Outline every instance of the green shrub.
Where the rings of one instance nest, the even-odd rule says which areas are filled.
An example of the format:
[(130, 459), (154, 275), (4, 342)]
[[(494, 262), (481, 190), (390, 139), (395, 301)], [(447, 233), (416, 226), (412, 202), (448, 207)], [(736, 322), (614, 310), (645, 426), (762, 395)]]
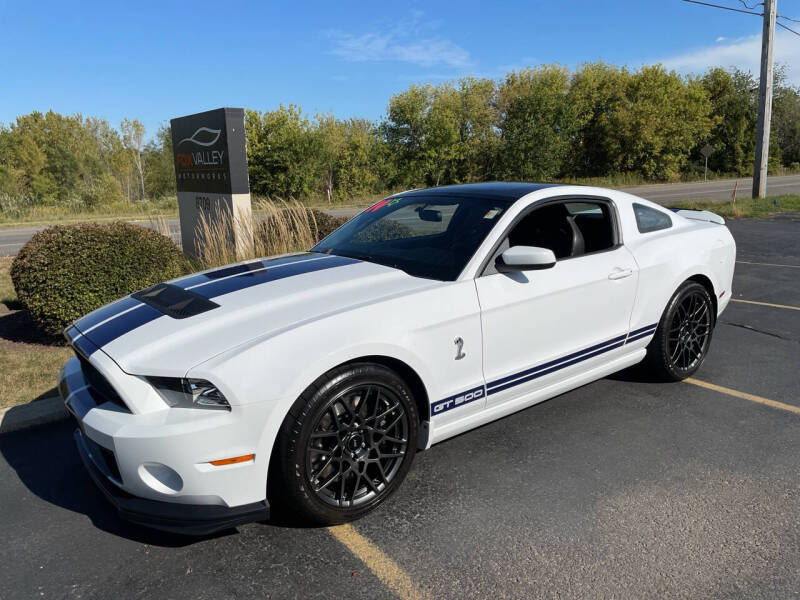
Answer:
[(348, 218), (342, 217), (334, 216), (319, 210), (311, 209), (314, 219), (313, 219), (316, 224), (315, 239), (317, 242), (324, 238), (347, 222)]
[(22, 248), (12, 263), (11, 277), (19, 300), (29, 311), (34, 321), (45, 333), (56, 335), (71, 322), (89, 312), (120, 297), (162, 281), (180, 276), (188, 271), (188, 264), (178, 247), (167, 237), (148, 228), (121, 222), (54, 226), (37, 233)]

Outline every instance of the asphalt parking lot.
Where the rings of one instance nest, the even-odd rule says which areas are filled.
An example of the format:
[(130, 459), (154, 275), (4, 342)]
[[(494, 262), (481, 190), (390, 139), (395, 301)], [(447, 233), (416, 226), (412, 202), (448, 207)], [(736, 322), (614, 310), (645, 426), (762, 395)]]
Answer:
[(717, 324), (709, 358), (692, 383), (651, 384), (635, 369), (612, 376), (438, 445), (417, 455), (412, 471), (397, 495), (376, 512), (347, 527), (308, 529), (285, 522), (248, 525), (216, 537), (198, 540), (153, 532), (120, 522), (85, 474), (73, 446), (69, 422), (0, 437), (0, 598), (357, 598), (714, 597), (783, 598), (800, 596), (800, 240), (800, 214), (767, 220), (730, 222), (738, 247), (734, 299)]

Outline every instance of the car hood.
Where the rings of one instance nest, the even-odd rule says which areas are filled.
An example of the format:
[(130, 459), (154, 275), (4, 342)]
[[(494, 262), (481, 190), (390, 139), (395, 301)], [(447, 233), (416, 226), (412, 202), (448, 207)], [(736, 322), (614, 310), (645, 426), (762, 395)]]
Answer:
[(397, 269), (344, 257), (314, 253), (302, 253), (247, 262), (195, 274), (144, 290), (105, 306), (78, 320), (69, 334), (73, 344), (86, 355), (99, 350), (111, 357), (125, 372), (138, 375), (181, 376), (194, 366), (218, 354), (260, 336), (272, 334), (381, 300), (441, 284), (435, 281), (413, 277)]

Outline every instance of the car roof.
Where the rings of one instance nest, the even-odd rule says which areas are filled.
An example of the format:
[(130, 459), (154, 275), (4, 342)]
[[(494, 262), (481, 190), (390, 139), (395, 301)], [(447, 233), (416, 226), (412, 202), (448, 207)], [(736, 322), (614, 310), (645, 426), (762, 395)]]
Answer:
[(546, 188), (559, 186), (559, 184), (508, 182), (488, 182), (486, 183), (464, 184), (409, 190), (393, 196), (411, 197), (416, 196), (469, 196), (495, 199), (516, 200), (532, 192)]

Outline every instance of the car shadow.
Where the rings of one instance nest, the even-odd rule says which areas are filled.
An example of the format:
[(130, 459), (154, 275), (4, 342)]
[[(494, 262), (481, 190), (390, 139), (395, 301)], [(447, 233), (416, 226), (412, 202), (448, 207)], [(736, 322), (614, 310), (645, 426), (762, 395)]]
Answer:
[[(188, 546), (206, 540), (223, 537), (238, 533), (236, 528), (205, 536), (191, 536), (164, 532), (130, 523), (120, 518), (86, 472), (75, 447), (73, 436), (75, 426), (72, 420), (65, 419), (57, 422), (16, 432), (0, 434), (0, 454), (30, 492), (50, 504), (87, 516), (95, 527), (109, 533), (133, 541), (154, 546), (176, 548)], [(322, 527), (298, 519), (291, 509), (277, 506), (271, 512), (269, 521), (262, 521), (258, 525), (282, 528), (303, 529)]]
[(664, 382), (653, 375), (652, 371), (648, 369), (644, 363), (637, 363), (637, 364), (607, 376), (604, 378), (609, 380), (633, 383), (638, 383), (663, 384)]
[(182, 547), (214, 537), (229, 535), (236, 530), (231, 530), (211, 536), (199, 537), (167, 533), (128, 523), (119, 517), (114, 509), (91, 480), (79, 458), (73, 439), (74, 423), (66, 419), (55, 423), (0, 435), (0, 453), (28, 490), (39, 498), (58, 507), (86, 515), (97, 529), (137, 542), (162, 547)]

